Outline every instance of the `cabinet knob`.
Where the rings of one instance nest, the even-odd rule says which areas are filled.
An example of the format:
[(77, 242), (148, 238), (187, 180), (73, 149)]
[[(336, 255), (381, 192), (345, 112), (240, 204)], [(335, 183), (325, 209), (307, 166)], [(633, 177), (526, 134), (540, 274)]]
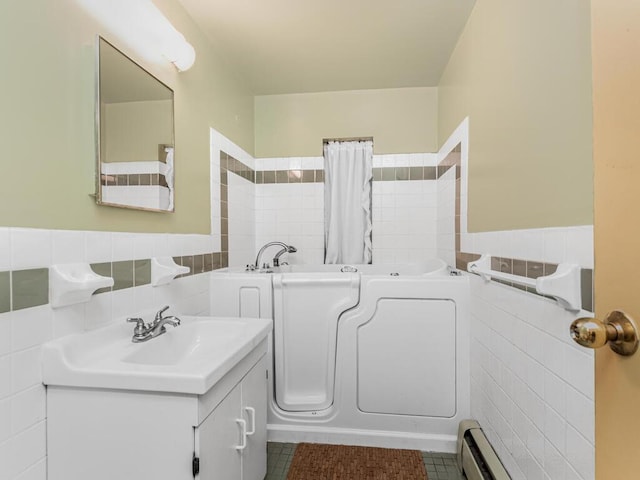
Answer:
[(622, 311), (612, 311), (607, 315), (603, 321), (593, 318), (580, 318), (575, 320), (570, 327), (570, 334), (573, 340), (584, 347), (591, 348), (599, 348), (608, 343), (611, 349), (618, 354), (626, 356), (633, 355), (636, 351), (638, 347), (638, 336), (636, 327), (634, 321)]

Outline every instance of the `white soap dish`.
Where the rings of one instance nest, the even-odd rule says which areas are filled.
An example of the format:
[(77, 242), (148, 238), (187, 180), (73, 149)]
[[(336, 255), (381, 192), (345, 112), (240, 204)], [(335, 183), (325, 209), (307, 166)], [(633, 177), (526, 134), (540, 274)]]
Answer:
[(87, 263), (75, 263), (73, 264), (66, 264), (52, 265), (49, 269), (49, 298), (51, 306), (56, 308), (81, 303), (85, 303), (89, 301), (93, 293), (100, 288), (113, 287), (114, 281), (112, 277), (107, 277), (96, 274)]
[(172, 257), (155, 257), (151, 259), (151, 286), (158, 286), (168, 284), (178, 275), (185, 274), (190, 272), (190, 268), (186, 266), (181, 266), (175, 263)]

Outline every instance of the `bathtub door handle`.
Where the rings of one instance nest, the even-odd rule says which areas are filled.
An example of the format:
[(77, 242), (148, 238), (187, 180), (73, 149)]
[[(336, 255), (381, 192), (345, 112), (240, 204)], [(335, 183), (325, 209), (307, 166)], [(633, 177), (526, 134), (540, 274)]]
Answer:
[(250, 426), (250, 431), (247, 431), (246, 434), (247, 436), (251, 436), (255, 434), (256, 430), (256, 413), (254, 408), (250, 407), (245, 407), (245, 411), (246, 411), (250, 420), (251, 428)]
[(241, 444), (234, 448), (238, 451), (242, 451), (246, 448), (247, 444), (247, 436), (246, 421), (243, 419), (236, 419), (236, 423), (240, 426), (241, 438)]

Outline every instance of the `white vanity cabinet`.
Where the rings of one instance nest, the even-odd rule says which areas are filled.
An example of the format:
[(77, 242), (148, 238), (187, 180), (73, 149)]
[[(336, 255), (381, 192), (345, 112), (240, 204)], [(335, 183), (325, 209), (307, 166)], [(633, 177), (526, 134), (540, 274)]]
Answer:
[(203, 395), (60, 386), (47, 386), (48, 444), (48, 480), (193, 480), (263, 480), (266, 474), (267, 342), (266, 337)]
[(266, 419), (267, 394), (266, 385), (266, 356), (260, 361), (195, 430), (195, 455), (199, 459), (198, 466), (199, 474), (195, 477), (201, 480), (236, 479), (249, 480), (263, 480), (266, 475), (266, 442), (267, 438)]

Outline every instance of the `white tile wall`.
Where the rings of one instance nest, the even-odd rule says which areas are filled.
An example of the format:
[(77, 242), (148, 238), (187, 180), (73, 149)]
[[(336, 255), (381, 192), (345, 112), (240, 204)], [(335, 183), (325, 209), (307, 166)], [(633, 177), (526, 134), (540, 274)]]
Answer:
[(455, 196), (456, 192), (455, 185), (455, 169), (449, 169), (437, 182), (437, 224), (436, 228), (437, 234), (437, 256), (443, 260), (449, 265), (455, 266)]
[(594, 358), (592, 352), (581, 348), (569, 339), (568, 329), (572, 320), (590, 313), (571, 314), (552, 301), (492, 282), (485, 282), (477, 276), (472, 276), (472, 297), (471, 402), (472, 414), (479, 422), (514, 480), (538, 478), (552, 480), (571, 478), (590, 480), (594, 478)]
[[(420, 261), (435, 257), (437, 253), (436, 234), (438, 193), (435, 181), (387, 181), (373, 183), (372, 198), (373, 242), (373, 263)], [(256, 185), (256, 249), (270, 241), (278, 240), (298, 247), (298, 253), (287, 256), (290, 263), (323, 263), (324, 253), (324, 185), (320, 183), (297, 184), (266, 184)], [(324, 157), (258, 158), (255, 165), (258, 170), (324, 169)], [(373, 167), (420, 166), (435, 166), (437, 159), (437, 154), (399, 154), (395, 155), (373, 155)]]
[(372, 195), (373, 207), (372, 211), (373, 229), (373, 263), (416, 262), (426, 260), (435, 257), (437, 252), (436, 233), (437, 217), (437, 185), (435, 181), (382, 181), (373, 183)]
[[(255, 259), (256, 248), (255, 227), (255, 188), (254, 184), (234, 174), (228, 174), (228, 188), (227, 192), (229, 223), (229, 266), (241, 266), (252, 263)], [(249, 154), (214, 129), (211, 129), (210, 137), (211, 143), (210, 154), (211, 221), (210, 251), (221, 251), (220, 182), (220, 152), (225, 152), (255, 170), (257, 161)]]
[[(45, 389), (41, 382), (41, 345), (50, 339), (99, 327), (113, 321), (123, 321), (126, 316), (149, 313), (169, 304), (175, 312), (185, 314), (206, 314), (209, 309), (209, 276), (204, 274), (179, 279), (170, 284), (159, 287), (144, 286), (93, 296), (89, 303), (54, 309), (47, 305), (0, 314), (0, 480), (46, 480), (46, 412)], [(0, 270), (50, 267), (54, 262), (65, 263), (83, 262), (94, 263), (167, 255), (173, 256), (211, 252), (212, 238), (207, 235), (136, 234), (131, 233), (66, 231), (16, 228), (0, 228), (0, 243), (6, 247), (0, 255)]]
[[(280, 241), (294, 246), (299, 250), (295, 253), (282, 255), (281, 260), (294, 264), (321, 264), (324, 260), (324, 189), (322, 183), (297, 183), (295, 184), (258, 184), (255, 191), (256, 231), (256, 251), (263, 245), (272, 241)], [(324, 157), (311, 157), (266, 158), (256, 160), (256, 170), (319, 170), (324, 168)], [(267, 251), (264, 261), (270, 261), (270, 255), (278, 250)]]
[(255, 257), (255, 185), (249, 181), (237, 175), (228, 173), (228, 212), (229, 218), (228, 222), (229, 234), (229, 266), (242, 266), (254, 263)]
[(438, 156), (434, 153), (417, 153), (415, 154), (396, 154), (374, 155), (373, 158), (373, 168), (384, 167), (398, 167), (421, 166), (437, 166)]
[[(324, 189), (322, 183), (299, 183), (295, 184), (262, 184), (256, 185), (255, 207), (256, 215), (256, 250), (269, 241), (280, 241), (294, 246), (299, 250), (295, 253), (282, 255), (281, 261), (286, 261), (292, 264), (322, 264), (324, 257)], [(266, 252), (265, 261), (269, 261), (274, 252)]]

